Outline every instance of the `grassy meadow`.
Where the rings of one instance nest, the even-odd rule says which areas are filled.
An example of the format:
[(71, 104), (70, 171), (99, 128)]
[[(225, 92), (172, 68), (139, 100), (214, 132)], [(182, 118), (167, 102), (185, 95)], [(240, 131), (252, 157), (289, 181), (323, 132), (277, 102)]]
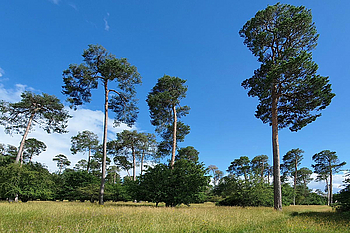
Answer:
[(272, 208), (260, 207), (250, 207), (246, 208), (236, 207), (218, 207), (211, 203), (199, 204), (194, 204), (189, 207), (183, 206), (174, 208), (156, 207), (152, 204), (116, 203), (106, 203), (102, 207), (97, 204), (74, 202), (43, 202), (9, 203), (1, 202), (0, 207), (0, 232), (119, 232), (238, 232), (350, 232), (350, 213), (336, 213), (328, 206), (294, 206), (284, 207), (283, 212), (276, 212)]

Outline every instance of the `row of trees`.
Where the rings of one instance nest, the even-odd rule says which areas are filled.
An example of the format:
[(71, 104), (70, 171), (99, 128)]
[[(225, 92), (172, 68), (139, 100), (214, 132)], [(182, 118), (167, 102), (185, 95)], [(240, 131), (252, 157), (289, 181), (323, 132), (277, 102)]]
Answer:
[[(340, 171), (341, 167), (345, 165), (345, 162), (340, 162), (335, 152), (327, 150), (322, 151), (316, 154), (312, 157), (315, 163), (312, 166), (317, 176), (316, 181), (326, 180), (326, 196), (319, 189), (318, 194), (314, 192), (307, 187), (308, 183), (314, 179), (311, 176), (313, 171), (306, 167), (299, 168), (305, 152), (298, 148), (288, 151), (283, 157), (281, 179), (284, 195), (285, 205), (292, 204), (323, 204), (327, 202), (329, 206), (333, 203), (332, 184), (332, 179), (334, 174)], [(241, 156), (240, 158), (233, 160), (227, 170), (229, 175), (221, 179), (219, 183), (214, 189), (214, 194), (224, 197), (225, 199), (219, 203), (225, 205), (238, 205), (242, 206), (249, 205), (258, 206), (263, 205), (268, 206), (272, 206), (272, 188), (270, 182), (270, 176), (272, 173), (272, 169), (268, 162), (268, 157), (265, 155), (258, 155), (251, 160), (246, 156)], [(289, 182), (293, 184), (291, 188)]]

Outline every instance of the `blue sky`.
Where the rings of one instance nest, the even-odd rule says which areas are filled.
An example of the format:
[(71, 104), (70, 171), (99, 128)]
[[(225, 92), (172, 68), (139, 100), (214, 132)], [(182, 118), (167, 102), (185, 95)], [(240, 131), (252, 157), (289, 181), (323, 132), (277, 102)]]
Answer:
[[(179, 77), (187, 80), (188, 90), (187, 97), (182, 103), (191, 106), (190, 114), (182, 120), (191, 126), (191, 132), (180, 146), (194, 146), (200, 153), (200, 158), (207, 166), (213, 164), (225, 171), (232, 160), (243, 155), (250, 157), (265, 154), (269, 156), (272, 164), (271, 128), (254, 117), (257, 100), (247, 96), (247, 92), (240, 85), (243, 80), (252, 76), (254, 70), (260, 66), (257, 60), (246, 47), (238, 33), (245, 22), (254, 16), (256, 12), (277, 1), (254, 0), (238, 1), (223, 0), (217, 1), (200, 0), (196, 1), (180, 0), (176, 1), (108, 0), (101, 1), (83, 0), (48, 0), (34, 1), (14, 0), (0, 2), (0, 99), (11, 101), (18, 101), (20, 91), (31, 90), (38, 93), (44, 92), (59, 97), (63, 102), (66, 97), (61, 94), (62, 72), (70, 63), (82, 63), (81, 53), (91, 44), (100, 44), (118, 57), (127, 57), (130, 63), (136, 66), (143, 79), (143, 85), (137, 88), (138, 93), (140, 113), (135, 129), (154, 133), (154, 128), (150, 122), (146, 96), (159, 78), (166, 74)], [(313, 51), (313, 58), (319, 66), (318, 74), (329, 77), (336, 96), (320, 118), (297, 133), (293, 133), (286, 129), (280, 131), (280, 151), (281, 157), (291, 148), (300, 148), (305, 151), (302, 166), (310, 167), (312, 163), (312, 155), (326, 149), (336, 151), (341, 161), (349, 162), (350, 124), (348, 120), (350, 111), (348, 89), (350, 85), (348, 60), (350, 35), (349, 30), (350, 21), (349, 17), (350, 1), (309, 0), (305, 1), (292, 0), (280, 2), (296, 5), (303, 5), (312, 10), (313, 19), (320, 35), (317, 48)], [(93, 101), (74, 113), (75, 118), (70, 121), (70, 133), (66, 135), (45, 135), (39, 128), (28, 137), (42, 137), (42, 140), (56, 149), (43, 153), (37, 160), (46, 163), (51, 170), (55, 170), (55, 164), (50, 160), (58, 153), (66, 153), (73, 162), (85, 157), (84, 155), (69, 156), (70, 137), (86, 129), (101, 133), (103, 94), (99, 89), (92, 93)], [(5, 135), (1, 129), (1, 142), (6, 143), (19, 144), (19, 138)], [(113, 135), (124, 128), (111, 130), (110, 139)], [(344, 168), (350, 168), (349, 164)]]

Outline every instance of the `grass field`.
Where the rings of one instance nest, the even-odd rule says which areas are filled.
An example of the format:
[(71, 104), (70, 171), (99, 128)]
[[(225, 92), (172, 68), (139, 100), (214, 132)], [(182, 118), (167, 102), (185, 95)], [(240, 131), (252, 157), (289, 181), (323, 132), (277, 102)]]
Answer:
[(0, 206), (0, 232), (120, 232), (236, 232), (350, 232), (350, 213), (336, 213), (328, 206), (294, 206), (284, 207), (283, 212), (276, 212), (272, 208), (258, 207), (251, 208), (229, 207), (218, 207), (211, 203), (197, 204), (172, 208), (160, 207), (156, 208), (151, 204), (115, 203), (106, 203), (102, 208), (96, 204), (75, 202), (43, 202), (9, 203), (2, 202)]

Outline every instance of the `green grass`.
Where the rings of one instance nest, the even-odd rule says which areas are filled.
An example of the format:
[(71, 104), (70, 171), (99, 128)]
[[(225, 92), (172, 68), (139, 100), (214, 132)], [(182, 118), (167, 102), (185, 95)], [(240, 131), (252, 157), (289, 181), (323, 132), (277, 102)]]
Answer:
[(275, 211), (271, 208), (259, 207), (242, 208), (238, 207), (218, 207), (211, 203), (171, 208), (160, 207), (156, 209), (153, 204), (107, 203), (102, 207), (96, 204), (75, 202), (30, 202), (26, 203), (0, 203), (0, 232), (120, 232), (236, 232), (343, 232), (350, 232), (350, 213), (336, 213), (328, 206), (294, 206), (284, 207), (282, 212)]

